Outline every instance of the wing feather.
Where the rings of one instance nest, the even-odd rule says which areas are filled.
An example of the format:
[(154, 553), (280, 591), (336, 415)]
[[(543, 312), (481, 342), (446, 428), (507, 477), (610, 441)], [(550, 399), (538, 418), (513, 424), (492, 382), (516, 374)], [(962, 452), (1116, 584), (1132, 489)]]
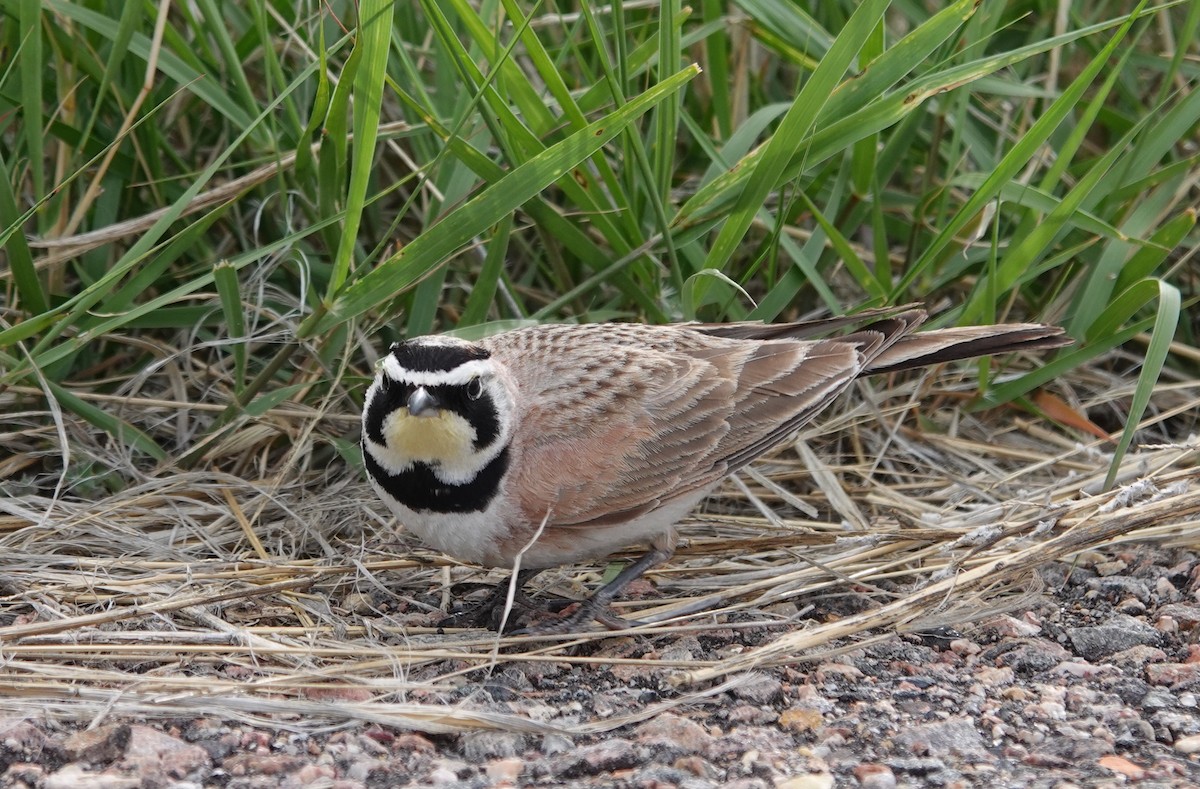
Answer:
[[(565, 349), (531, 355), (528, 348), (504, 361), (509, 365), (526, 364), (533, 355), (543, 364), (539, 373), (520, 371), (521, 400), (529, 404), (521, 418), (512, 490), (521, 492), (521, 509), (531, 521), (551, 512), (548, 527), (587, 527), (621, 523), (676, 499), (697, 496), (811, 419), (863, 369), (862, 341), (744, 340), (673, 328), (642, 327), (637, 346), (620, 344), (625, 327), (580, 369), (580, 345), (571, 349), (573, 379), (563, 370), (548, 369)], [(597, 326), (587, 336), (588, 347), (597, 342)]]
[[(574, 528), (620, 525), (677, 500), (692, 500), (805, 425), (858, 376), (1008, 350), (1057, 347), (1067, 342), (1055, 327), (1026, 324), (913, 332), (927, 319), (924, 310), (910, 306), (865, 311), (856, 316), (788, 324), (732, 324), (543, 326), (506, 332), (482, 343), (509, 368), (519, 404), (509, 483), (525, 521), (538, 523), (549, 513), (548, 527), (568, 543)], [(852, 331), (834, 339), (809, 339), (848, 326)]]

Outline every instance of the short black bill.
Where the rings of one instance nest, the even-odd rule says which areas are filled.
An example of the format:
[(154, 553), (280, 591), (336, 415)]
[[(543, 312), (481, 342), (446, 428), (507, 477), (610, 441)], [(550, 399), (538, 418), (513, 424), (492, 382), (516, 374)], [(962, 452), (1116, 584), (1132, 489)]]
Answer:
[(441, 406), (439, 400), (424, 387), (419, 387), (408, 397), (407, 406), (410, 415), (415, 416), (435, 416)]

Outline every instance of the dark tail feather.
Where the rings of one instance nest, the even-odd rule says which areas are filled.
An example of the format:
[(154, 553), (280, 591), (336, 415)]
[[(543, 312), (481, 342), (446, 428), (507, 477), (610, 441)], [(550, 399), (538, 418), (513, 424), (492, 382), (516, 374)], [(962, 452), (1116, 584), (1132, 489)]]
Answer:
[(758, 340), (825, 338), (829, 336), (836, 330), (862, 324), (866, 321), (915, 311), (920, 305), (911, 304), (892, 307), (872, 308), (850, 315), (797, 322), (773, 324), (754, 322), (742, 322), (723, 324), (691, 324), (690, 327), (709, 335), (733, 339)]
[(892, 372), (947, 362), (1009, 352), (1052, 349), (1068, 345), (1073, 342), (1060, 327), (1038, 324), (1003, 324), (991, 326), (975, 326), (941, 329), (905, 335), (884, 349), (871, 360), (864, 373), (869, 374)]
[(713, 336), (745, 340), (773, 340), (829, 337), (840, 329), (859, 326), (848, 334), (833, 337), (838, 341), (856, 342), (867, 361), (863, 374), (892, 372), (958, 360), (1014, 351), (1051, 349), (1071, 344), (1061, 328), (1042, 324), (1004, 324), (992, 326), (976, 326), (916, 331), (928, 316), (918, 303), (899, 306), (867, 309), (853, 315), (799, 322), (776, 324), (749, 322), (725, 324), (692, 324), (691, 328)]

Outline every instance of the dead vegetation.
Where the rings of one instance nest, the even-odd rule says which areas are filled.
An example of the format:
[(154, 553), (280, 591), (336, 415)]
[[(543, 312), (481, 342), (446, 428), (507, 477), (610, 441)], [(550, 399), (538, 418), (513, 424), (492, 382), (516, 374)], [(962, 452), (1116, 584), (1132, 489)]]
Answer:
[[(0, 394), (9, 415), (0, 504), (0, 641), (8, 709), (78, 720), (205, 715), (307, 729), (363, 720), (431, 732), (487, 728), (535, 732), (562, 731), (564, 724), (435, 700), (507, 663), (620, 663), (666, 672), (664, 700), (644, 707), (634, 720), (719, 692), (757, 667), (797, 663), (875, 638), (980, 618), (1040, 593), (1032, 570), (1045, 562), (1088, 563), (1094, 549), (1128, 541), (1192, 547), (1200, 543), (1200, 485), (1196, 485), (1196, 382), (1161, 383), (1139, 445), (1124, 460), (1117, 489), (1102, 491), (1113, 442), (1076, 436), (1033, 414), (1008, 409), (970, 416), (957, 406), (973, 391), (974, 381), (940, 374), (864, 386), (786, 447), (728, 484), (682, 526), (682, 549), (620, 610), (651, 623), (634, 633), (657, 638), (699, 633), (713, 627), (768, 627), (771, 635), (752, 647), (675, 661), (590, 655), (588, 645), (611, 636), (607, 631), (552, 638), (503, 638), (481, 631), (440, 632), (432, 625), (481, 572), (429, 552), (394, 528), (360, 476), (328, 449), (353, 432), (355, 418), (280, 408), (239, 429), (250, 470), (277, 470), (260, 476), (217, 470), (138, 469), (82, 425), (48, 418), (21, 389)], [(1056, 383), (1056, 392), (1078, 412), (1102, 421), (1107, 408), (1118, 430), (1121, 404), (1129, 394), (1118, 375), (1091, 370)], [(148, 427), (204, 418), (215, 411), (164, 395), (122, 404)], [(568, 567), (545, 575), (545, 592), (575, 596), (595, 587), (605, 566)], [(570, 723), (569, 733), (599, 732), (633, 722), (628, 716)], [(66, 437), (73, 462), (70, 474), (49, 473), (64, 450), (57, 437)], [(85, 461), (95, 471), (83, 477), (75, 469)]]

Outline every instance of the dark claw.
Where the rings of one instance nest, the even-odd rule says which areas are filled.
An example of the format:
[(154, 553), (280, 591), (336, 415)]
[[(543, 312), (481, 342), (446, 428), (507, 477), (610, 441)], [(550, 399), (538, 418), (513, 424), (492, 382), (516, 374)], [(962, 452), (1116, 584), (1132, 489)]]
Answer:
[[(649, 569), (670, 558), (672, 552), (663, 548), (655, 548), (626, 567), (611, 581), (582, 603), (577, 611), (565, 618), (547, 623), (517, 627), (541, 612), (557, 613), (578, 601), (559, 599), (545, 606), (536, 606), (523, 592), (524, 584), (541, 570), (523, 570), (518, 573), (512, 608), (505, 623), (505, 635), (536, 635), (568, 634), (581, 631), (595, 620), (611, 631), (621, 631), (646, 623), (622, 618), (611, 610), (610, 604), (628, 584)], [(463, 612), (449, 616), (439, 622), (437, 627), (480, 627), (499, 632), (509, 588), (512, 577), (496, 587), (490, 595), (477, 605)]]
[(531, 635), (568, 634), (578, 631), (593, 621), (597, 621), (610, 630), (618, 631), (644, 624), (635, 620), (627, 620), (612, 612), (609, 605), (629, 583), (639, 577), (647, 570), (669, 559), (672, 552), (664, 548), (655, 548), (626, 567), (610, 582), (596, 591), (590, 599), (583, 603), (575, 613), (560, 621), (527, 628), (522, 634)]
[[(489, 595), (477, 604), (463, 611), (447, 616), (437, 623), (438, 628), (482, 628), (498, 631), (503, 617), (509, 586), (505, 583), (499, 586)], [(506, 630), (510, 631), (520, 623), (537, 611), (537, 606), (518, 588), (506, 624)]]
[(582, 603), (578, 610), (563, 619), (536, 624), (508, 633), (508, 635), (521, 636), (563, 635), (586, 631), (587, 625), (594, 621), (603, 625), (607, 630), (617, 632), (646, 624), (641, 621), (623, 618), (606, 605), (596, 605), (594, 599)]
[[(498, 632), (503, 617), (510, 585), (512, 581), (511, 577), (492, 588), (490, 594), (477, 604), (463, 611), (447, 616), (438, 622), (437, 628), (485, 628)], [(505, 627), (506, 632), (510, 632), (522, 622), (538, 611), (538, 606), (524, 593), (524, 584), (535, 576), (540, 570), (526, 570), (518, 574), (513, 602)]]

